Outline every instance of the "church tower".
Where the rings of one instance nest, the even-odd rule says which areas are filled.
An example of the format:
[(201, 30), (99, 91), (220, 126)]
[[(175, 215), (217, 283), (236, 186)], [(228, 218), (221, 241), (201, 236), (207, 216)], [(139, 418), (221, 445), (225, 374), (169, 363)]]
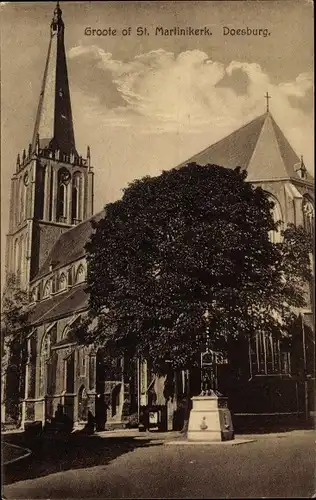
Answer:
[(11, 181), (11, 191), (9, 232), (7, 236), (7, 273), (17, 275), (21, 288), (27, 288), (29, 283), (47, 257), (53, 245), (63, 232), (93, 215), (93, 170), (88, 145), (86, 159), (79, 155), (76, 149), (71, 104), (64, 38), (65, 27), (62, 17), (62, 12), (57, 1), (50, 27), (50, 39), (37, 111), (32, 141), (22, 155), (17, 155), (16, 168)]

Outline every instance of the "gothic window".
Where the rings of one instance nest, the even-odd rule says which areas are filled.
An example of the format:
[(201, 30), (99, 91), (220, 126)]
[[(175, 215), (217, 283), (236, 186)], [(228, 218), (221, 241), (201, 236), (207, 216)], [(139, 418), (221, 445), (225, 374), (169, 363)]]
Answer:
[(28, 215), (28, 188), (26, 185), (24, 188), (24, 220), (26, 220)]
[(36, 373), (36, 367), (37, 345), (37, 335), (35, 331), (29, 339), (28, 342), (28, 381), (27, 394), (28, 398), (35, 398)]
[(83, 265), (80, 265), (76, 273), (75, 282), (76, 284), (85, 281), (85, 271)]
[(312, 203), (309, 199), (305, 198), (304, 197), (303, 204), (303, 215), (304, 227), (308, 234), (312, 235), (314, 231), (314, 224), (315, 220), (314, 213), (314, 207)]
[(23, 188), (22, 178), (20, 177), (18, 181), (17, 196), (17, 223), (20, 224), (21, 220), (22, 209), (22, 205), (21, 200)]
[(82, 205), (82, 175), (80, 172), (76, 172), (73, 177), (72, 192), (72, 222), (75, 224), (79, 222), (81, 222), (82, 216), (81, 217)]
[(54, 178), (54, 174), (53, 169), (50, 174), (50, 180), (49, 199), (49, 212), (48, 216), (50, 221), (52, 221), (53, 213), (53, 192)]
[(67, 223), (67, 210), (68, 204), (67, 187), (70, 180), (70, 174), (68, 170), (64, 168), (59, 170), (58, 175), (57, 199), (57, 221)]
[(63, 273), (62, 273), (59, 279), (59, 291), (65, 290), (67, 286), (67, 282), (66, 275)]
[(57, 218), (58, 222), (66, 222), (67, 212), (67, 189), (66, 185), (62, 183), (58, 187), (58, 197), (57, 214)]
[(86, 390), (84, 386), (81, 386), (79, 390), (78, 397), (78, 420), (80, 421), (84, 421), (87, 419), (88, 403), (88, 398)]
[(258, 332), (250, 345), (251, 369), (253, 375), (272, 375), (291, 374), (290, 352), (282, 350), (280, 340), (273, 337), (263, 332)]
[(277, 243), (281, 242), (282, 219), (282, 214), (280, 205), (277, 199), (269, 194), (269, 199), (274, 205), (272, 209), (271, 208), (272, 215), (274, 222), (281, 222), (277, 230), (269, 231), (269, 238), (272, 243)]
[(18, 274), (19, 270), (19, 240), (17, 237), (14, 243), (14, 273), (17, 274)]
[(43, 395), (46, 391), (46, 375), (47, 363), (50, 356), (50, 336), (46, 334), (45, 335), (42, 342), (40, 363), (40, 394)]
[(56, 324), (50, 328), (44, 335), (42, 342), (40, 354), (40, 394), (53, 394), (55, 387), (56, 374), (57, 360), (57, 353), (52, 351), (52, 347), (53, 347), (57, 340), (57, 326)]
[(66, 379), (66, 392), (69, 393), (73, 393), (74, 391), (74, 387), (75, 367), (75, 352), (73, 351), (66, 357), (65, 361)]
[(46, 282), (44, 286), (43, 294), (43, 298), (46, 298), (50, 296), (51, 290), (51, 284), (50, 280)]
[(26, 238), (21, 237), (20, 244), (20, 271), (21, 281), (22, 287), (24, 283), (25, 285), (26, 265)]

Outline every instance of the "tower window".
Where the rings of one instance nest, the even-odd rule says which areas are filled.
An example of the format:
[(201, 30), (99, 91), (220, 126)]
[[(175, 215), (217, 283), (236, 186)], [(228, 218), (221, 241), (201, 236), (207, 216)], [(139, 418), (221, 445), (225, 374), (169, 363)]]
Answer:
[(67, 209), (68, 205), (67, 186), (69, 182), (70, 178), (70, 174), (68, 170), (63, 168), (58, 171), (58, 179), (57, 202), (57, 221), (65, 223), (67, 222)]
[(76, 172), (73, 177), (72, 192), (72, 223), (75, 224), (81, 222), (82, 218), (81, 214), (82, 206), (82, 176), (80, 172)]

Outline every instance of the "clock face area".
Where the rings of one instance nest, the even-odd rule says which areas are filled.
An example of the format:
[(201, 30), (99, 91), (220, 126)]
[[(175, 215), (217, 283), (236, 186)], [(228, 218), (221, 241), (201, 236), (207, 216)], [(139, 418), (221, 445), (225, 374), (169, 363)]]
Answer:
[(27, 186), (29, 183), (29, 175), (27, 171), (24, 175), (23, 180), (25, 186)]
[(59, 177), (60, 183), (67, 183), (69, 182), (71, 177), (70, 172), (66, 169), (61, 169), (59, 173)]

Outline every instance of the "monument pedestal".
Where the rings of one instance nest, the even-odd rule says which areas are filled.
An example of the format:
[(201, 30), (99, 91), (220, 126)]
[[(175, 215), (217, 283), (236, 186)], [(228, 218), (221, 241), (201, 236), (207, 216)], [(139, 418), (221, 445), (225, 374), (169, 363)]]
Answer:
[(226, 441), (234, 439), (234, 433), (231, 416), (227, 403), (227, 398), (220, 396), (213, 392), (212, 395), (204, 395), (196, 396), (192, 398), (193, 407), (190, 413), (187, 437), (189, 441)]

